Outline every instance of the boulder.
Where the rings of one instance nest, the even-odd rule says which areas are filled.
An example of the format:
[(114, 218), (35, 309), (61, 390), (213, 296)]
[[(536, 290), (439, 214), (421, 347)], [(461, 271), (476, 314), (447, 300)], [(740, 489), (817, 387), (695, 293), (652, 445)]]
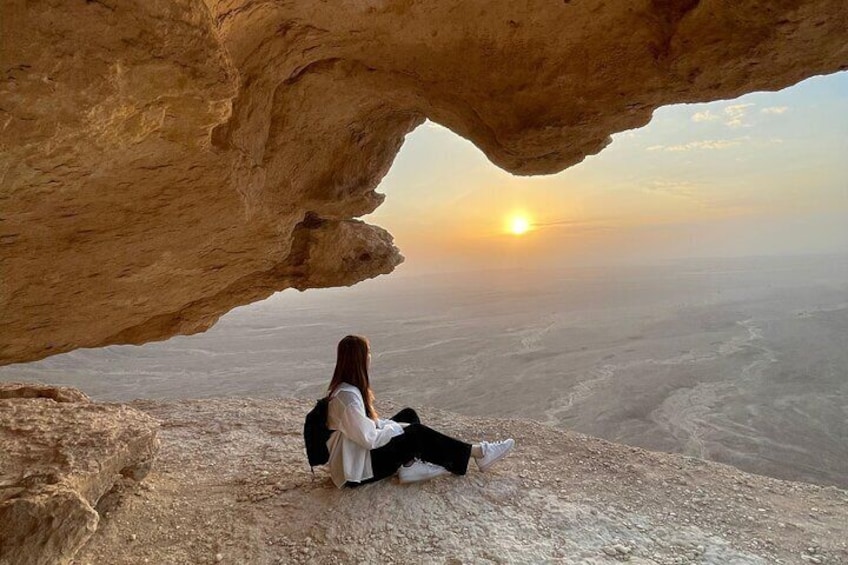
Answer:
[(124, 480), (141, 480), (147, 473), (159, 449), (158, 422), (142, 412), (124, 405), (95, 403), (75, 389), (19, 384), (1, 384), (0, 389), (0, 531), (0, 565), (35, 565), (67, 562), (96, 530), (99, 520), (96, 504), (118, 483)]

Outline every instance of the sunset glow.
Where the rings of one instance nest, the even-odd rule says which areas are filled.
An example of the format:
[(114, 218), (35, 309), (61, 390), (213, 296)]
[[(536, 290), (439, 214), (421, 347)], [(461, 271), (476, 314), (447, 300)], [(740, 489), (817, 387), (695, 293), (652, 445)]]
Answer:
[(609, 148), (557, 174), (531, 177), (513, 175), (493, 165), (476, 146), (443, 127), (429, 121), (408, 135), (399, 155), (378, 190), (387, 195), (386, 201), (363, 220), (388, 229), (406, 258), (403, 273), (501, 268), (528, 268), (657, 261), (697, 257), (723, 257), (842, 252), (848, 248), (848, 196), (844, 155), (847, 150), (845, 109), (848, 102), (848, 71), (834, 75), (814, 78), (780, 92), (754, 92), (735, 99), (657, 108), (650, 124), (640, 129), (616, 133)]
[(530, 227), (530, 223), (528, 219), (524, 216), (517, 215), (519, 216), (513, 216), (509, 221), (509, 232), (515, 235), (522, 235), (529, 231)]

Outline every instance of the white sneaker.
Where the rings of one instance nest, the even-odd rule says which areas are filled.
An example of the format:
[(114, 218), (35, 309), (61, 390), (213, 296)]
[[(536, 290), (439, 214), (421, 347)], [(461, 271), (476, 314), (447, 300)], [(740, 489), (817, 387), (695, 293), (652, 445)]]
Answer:
[(505, 440), (496, 442), (481, 442), (482, 451), (483, 457), (475, 459), (480, 471), (485, 472), (496, 462), (510, 453), (513, 448), (515, 443), (513, 439), (510, 438)]
[(438, 465), (416, 459), (411, 465), (399, 467), (398, 475), (400, 483), (409, 483), (425, 481), (439, 477), (451, 473), (446, 469)]

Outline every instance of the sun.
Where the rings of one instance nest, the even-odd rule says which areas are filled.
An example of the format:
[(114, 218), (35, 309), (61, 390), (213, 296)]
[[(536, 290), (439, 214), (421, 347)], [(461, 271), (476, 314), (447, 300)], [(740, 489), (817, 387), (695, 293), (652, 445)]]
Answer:
[(529, 231), (530, 227), (530, 223), (527, 217), (521, 215), (517, 215), (510, 218), (508, 224), (508, 228), (509, 232), (515, 235), (522, 235)]

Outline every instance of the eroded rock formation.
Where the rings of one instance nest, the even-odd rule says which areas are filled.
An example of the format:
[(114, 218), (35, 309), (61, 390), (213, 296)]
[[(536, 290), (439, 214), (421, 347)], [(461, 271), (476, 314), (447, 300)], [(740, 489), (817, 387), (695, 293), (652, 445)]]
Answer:
[(613, 132), (645, 125), (658, 105), (729, 98), (753, 90), (782, 88), (809, 76), (848, 68), (848, 4), (842, 0), (707, 0), (427, 2), (406, 1), (314, 2), (163, 0), (40, 1), (3, 0), (1, 30), (3, 79), (0, 90), (0, 364), (31, 360), (80, 347), (142, 342), (206, 330), (226, 311), (283, 289), (346, 285), (392, 270), (402, 259), (385, 230), (352, 219), (374, 210), (383, 199), (374, 190), (409, 132), (428, 117), (474, 142), (497, 165), (518, 174), (554, 173), (604, 148)]
[(0, 384), (0, 525), (0, 563), (12, 565), (23, 564), (31, 565), (67, 562), (96, 530), (100, 517), (94, 506), (121, 480), (139, 481), (147, 474), (159, 447), (157, 421), (136, 409), (121, 405), (91, 403), (84, 394), (74, 389), (30, 385)]

